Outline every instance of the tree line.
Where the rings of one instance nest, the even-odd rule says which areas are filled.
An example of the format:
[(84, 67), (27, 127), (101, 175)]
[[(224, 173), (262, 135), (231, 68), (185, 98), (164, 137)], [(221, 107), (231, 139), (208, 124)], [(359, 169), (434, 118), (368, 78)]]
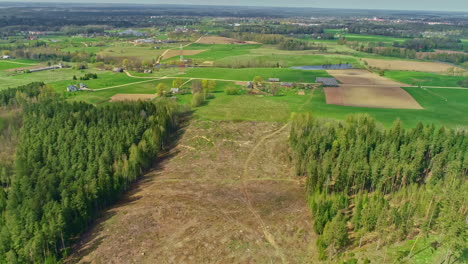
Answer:
[(404, 129), (400, 121), (396, 121), (390, 129), (383, 129), (370, 117), (366, 115), (349, 116), (345, 122), (315, 118), (309, 114), (296, 115), (292, 124), (290, 143), (297, 174), (307, 177), (308, 201), (314, 217), (314, 230), (319, 236), (317, 243), (320, 259), (338, 256), (350, 245), (359, 246), (372, 241), (372, 234), (376, 234), (378, 247), (405, 239), (411, 235), (420, 235), (427, 236), (432, 233), (440, 234), (439, 241), (448, 258), (456, 259), (462, 255), (467, 233), (464, 222), (467, 212), (466, 201), (468, 165), (468, 137), (466, 131), (449, 129), (419, 124), (414, 129)]
[(54, 263), (58, 259), (67, 255), (71, 243), (76, 235), (85, 230), (101, 210), (113, 203), (146, 170), (151, 167), (157, 156), (164, 147), (175, 128), (176, 122), (177, 104), (171, 101), (115, 103), (99, 107), (83, 103), (72, 103), (64, 101), (46, 90), (41, 86), (37, 85), (18, 89), (9, 89), (0, 93), (4, 106), (22, 102), (22, 127), (19, 134), (19, 141), (16, 147), (14, 170), (7, 172), (8, 186), (2, 182), (0, 189), (0, 263)]

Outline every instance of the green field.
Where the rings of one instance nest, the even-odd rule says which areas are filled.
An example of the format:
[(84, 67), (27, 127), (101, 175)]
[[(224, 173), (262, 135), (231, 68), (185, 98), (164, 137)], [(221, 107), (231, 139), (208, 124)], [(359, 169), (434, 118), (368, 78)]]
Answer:
[(377, 35), (354, 34), (347, 33), (343, 34), (342, 30), (336, 29), (326, 29), (325, 32), (328, 33), (333, 33), (337, 34), (344, 35), (345, 38), (350, 41), (369, 42), (381, 42), (388, 43), (399, 42), (403, 42), (407, 40), (408, 39), (402, 38), (385, 36)]
[(289, 82), (297, 82), (314, 83), (316, 77), (330, 77), (326, 71), (307, 71), (285, 68), (256, 68), (234, 69), (212, 68), (191, 68), (186, 70), (186, 74), (182, 77), (208, 78), (215, 79), (221, 79), (243, 81), (252, 81), (256, 76), (260, 76), (265, 79), (272, 78), (280, 78), (280, 81)]
[(187, 56), (185, 57), (200, 60), (211, 61), (215, 61), (223, 58), (242, 55), (248, 54), (252, 50), (260, 47), (262, 45), (240, 45), (218, 44), (200, 44), (194, 43), (196, 44), (192, 44), (185, 48), (187, 50), (208, 50), (197, 55)]
[(0, 60), (0, 71), (4, 71), (5, 70), (19, 68), (24, 67), (28, 67), (36, 65), (35, 63), (30, 62), (26, 60)]
[[(206, 105), (196, 109), (196, 115), (202, 118), (218, 120), (245, 120), (268, 121), (287, 122), (293, 112), (310, 112), (319, 116), (340, 119), (344, 119), (348, 114), (368, 113), (385, 126), (390, 126), (396, 119), (400, 118), (406, 127), (413, 127), (419, 122), (430, 124), (432, 123), (438, 126), (443, 125), (450, 127), (468, 126), (468, 106), (466, 102), (468, 98), (468, 90), (405, 88), (425, 109), (419, 110), (366, 108), (332, 105), (325, 104), (325, 95), (322, 89), (317, 90), (313, 93), (307, 92), (305, 96), (297, 95), (297, 90), (283, 90), (281, 96), (247, 95), (228, 96), (219, 89), (212, 100)], [(180, 98), (183, 102), (190, 102), (190, 95), (185, 95)]]
[(432, 73), (423, 72), (401, 71), (385, 71), (385, 77), (401, 82), (413, 85), (428, 86), (454, 87), (458, 87), (457, 82), (466, 79), (468, 77), (443, 75)]

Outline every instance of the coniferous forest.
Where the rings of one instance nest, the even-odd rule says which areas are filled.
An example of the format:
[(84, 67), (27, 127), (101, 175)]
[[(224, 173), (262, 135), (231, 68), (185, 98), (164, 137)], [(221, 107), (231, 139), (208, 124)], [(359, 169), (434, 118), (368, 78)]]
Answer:
[[(84, 103), (66, 102), (41, 83), (34, 83), (27, 86), (4, 90), (0, 94), (1, 107), (17, 114), (14, 122), (8, 122), (1, 132), (2, 142), (10, 142), (9, 149), (16, 153), (14, 159), (2, 159), (0, 163), (1, 182), (0, 193), (0, 263), (54, 263), (56, 259), (66, 255), (72, 239), (87, 228), (100, 211), (113, 202), (153, 163), (174, 129), (177, 108), (174, 102), (164, 101), (150, 102), (117, 103), (100, 106), (95, 106)], [(11, 131), (16, 131), (20, 135), (16, 136)], [(0, 151), (2, 155), (12, 154)]]
[(306, 176), (308, 200), (314, 218), (314, 230), (319, 236), (317, 243), (320, 259), (331, 259), (348, 247), (360, 247), (368, 241), (377, 241), (377, 246), (383, 246), (409, 238), (432, 235), (438, 237), (436, 246), (446, 251), (446, 262), (450, 263), (462, 255), (466, 244), (467, 232), (466, 225), (468, 182), (467, 184), (468, 160), (468, 136), (465, 130), (447, 129), (421, 124), (412, 129), (404, 129), (398, 120), (390, 129), (382, 129), (370, 116), (351, 116), (345, 121), (334, 121), (315, 118), (308, 114), (296, 115), (293, 122), (290, 141), (297, 174)]

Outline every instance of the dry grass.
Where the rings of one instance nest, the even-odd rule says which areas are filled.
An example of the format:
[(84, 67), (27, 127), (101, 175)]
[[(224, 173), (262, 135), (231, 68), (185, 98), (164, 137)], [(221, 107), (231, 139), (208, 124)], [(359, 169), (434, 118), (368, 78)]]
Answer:
[(147, 100), (151, 100), (155, 98), (156, 96), (153, 94), (116, 94), (110, 98), (110, 102), (132, 101)]
[(370, 66), (378, 68), (385, 70), (392, 70), (413, 71), (428, 72), (439, 73), (443, 73), (448, 72), (449, 68), (453, 68), (453, 66), (448, 64), (441, 63), (435, 62), (419, 62), (415, 61), (395, 60), (370, 59), (369, 59), (364, 59), (368, 64)]
[(205, 36), (201, 38), (195, 43), (204, 44), (259, 44), (258, 42), (250, 41), (243, 41), (230, 38), (215, 36)]
[(328, 73), (338, 79), (342, 84), (337, 88), (325, 88), (326, 100), (327, 104), (351, 106), (361, 107), (380, 108), (411, 109), (422, 109), (418, 102), (400, 87), (407, 85), (377, 75), (366, 70), (356, 70), (329, 70)]
[[(173, 57), (180, 56), (180, 50), (174, 49), (175, 50), (170, 50), (166, 53), (164, 54), (163, 59), (168, 59)], [(205, 51), (207, 50), (183, 50), (183, 55), (185, 56), (196, 55)]]
[[(176, 147), (168, 153), (157, 169), (146, 175), (124, 199), (121, 203), (111, 208), (92, 230), (82, 240), (68, 262), (98, 263), (281, 263), (283, 257), (291, 263), (313, 263), (314, 245), (310, 214), (304, 198), (304, 184), (292, 175), (288, 160), (287, 129), (279, 130), (282, 125), (268, 122), (218, 122), (193, 120), (186, 129)], [(273, 236), (277, 249), (270, 243)], [(264, 227), (271, 236), (267, 240)]]

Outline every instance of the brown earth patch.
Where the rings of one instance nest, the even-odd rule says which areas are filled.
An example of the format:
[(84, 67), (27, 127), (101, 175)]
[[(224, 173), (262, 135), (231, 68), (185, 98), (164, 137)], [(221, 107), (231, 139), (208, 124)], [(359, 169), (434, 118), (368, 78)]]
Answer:
[(314, 263), (316, 256), (314, 238), (311, 223), (311, 216), (304, 197), (304, 182), (293, 176), (288, 159), (288, 130), (281, 124), (265, 122), (229, 122), (192, 120), (174, 148), (162, 158), (157, 168), (143, 177), (119, 204), (108, 210), (76, 247), (68, 262), (93, 263), (279, 263)]
[(385, 77), (380, 76), (371, 72), (367, 70), (357, 69), (350, 69), (348, 70), (327, 70), (328, 73), (344, 84), (355, 85), (365, 85), (388, 86), (396, 86), (394, 87), (410, 86), (410, 85), (394, 81)]
[(324, 90), (326, 97), (326, 102), (327, 104), (340, 105), (344, 105), (343, 99), (343, 95), (340, 87), (325, 87)]
[(243, 41), (231, 38), (216, 36), (203, 36), (205, 37), (201, 37), (196, 43), (205, 44), (260, 44), (260, 43), (252, 41)]
[(355, 69), (350, 70), (328, 70), (327, 72), (341, 82), (340, 87), (328, 87), (324, 88), (327, 104), (361, 107), (380, 108), (411, 109), (423, 109), (413, 97), (400, 87), (409, 85), (394, 81), (365, 70)]
[(341, 85), (338, 89), (342, 100), (342, 104), (338, 102), (339, 105), (353, 106), (358, 107), (382, 108), (403, 109), (423, 109), (413, 97), (404, 90), (399, 87), (370, 86), (348, 85)]
[[(173, 57), (180, 56), (180, 50), (174, 49), (176, 50), (170, 50), (165, 53), (163, 57), (163, 59), (168, 59)], [(207, 50), (183, 50), (183, 55), (186, 56), (196, 55), (205, 51)]]
[(116, 94), (110, 98), (110, 102), (132, 101), (145, 100), (151, 100), (155, 98), (156, 96), (153, 94)]
[(394, 60), (370, 59), (362, 59), (367, 62), (369, 66), (370, 66), (385, 70), (392, 70), (413, 71), (430, 72), (439, 73), (448, 72), (449, 68), (453, 68), (454, 66), (447, 64), (435, 62), (420, 62), (416, 61)]

